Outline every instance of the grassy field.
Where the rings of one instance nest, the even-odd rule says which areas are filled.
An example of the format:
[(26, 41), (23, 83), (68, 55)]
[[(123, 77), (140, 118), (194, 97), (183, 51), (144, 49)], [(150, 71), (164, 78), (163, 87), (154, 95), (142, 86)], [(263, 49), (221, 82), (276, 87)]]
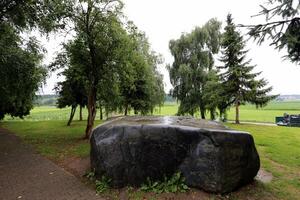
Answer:
[[(26, 142), (34, 146), (37, 151), (43, 155), (55, 161), (61, 161), (69, 157), (85, 157), (89, 155), (89, 146), (88, 142), (82, 139), (84, 135), (86, 121), (75, 121), (69, 128), (64, 121), (60, 120), (61, 121), (12, 121), (0, 122), (0, 126), (8, 129), (15, 133), (19, 136)], [(96, 121), (94, 125), (100, 124), (100, 121)]]
[(261, 163), (262, 167), (267, 171), (271, 172), (274, 178), (270, 183), (264, 185), (266, 190), (271, 191), (277, 198), (282, 199), (299, 199), (300, 195), (300, 128), (260, 126), (261, 125), (244, 125), (226, 124), (230, 127), (234, 129), (250, 132), (253, 136), (261, 159)]
[[(275, 121), (275, 117), (278, 116), (283, 116), (283, 113), (296, 114), (300, 114), (300, 101), (288, 101), (280, 102), (274, 101), (269, 103), (266, 107), (260, 108), (257, 109), (256, 106), (252, 105), (247, 105), (241, 106), (240, 117), (241, 121), (261, 122), (265, 122), (274, 123)], [(235, 118), (235, 110), (231, 109), (228, 114), (228, 119), (230, 120), (234, 120)]]
[[(259, 182), (227, 195), (223, 199), (289, 199), (287, 200), (299, 199), (300, 193), (300, 128), (277, 127), (254, 125), (244, 125), (246, 124), (236, 125), (228, 123), (226, 125), (234, 129), (250, 132), (254, 137), (258, 151), (260, 155), (262, 168), (273, 174), (273, 180), (269, 183), (263, 183)], [(59, 109), (52, 107), (37, 107), (23, 120), (6, 117), (4, 121), (0, 122), (0, 126), (8, 129), (20, 136), (24, 141), (34, 146), (39, 153), (54, 161), (59, 163), (69, 158), (83, 158), (88, 156), (90, 148), (87, 141), (82, 140), (86, 121), (77, 121), (78, 117), (78, 112), (74, 121), (70, 127), (66, 127), (66, 122), (69, 116), (69, 109)], [(241, 121), (273, 122), (276, 115), (280, 116), (285, 112), (298, 114), (300, 111), (300, 102), (273, 102), (263, 109), (256, 109), (255, 106), (247, 105), (241, 107)], [(172, 115), (176, 114), (178, 106), (177, 104), (167, 104), (155, 112), (156, 115)], [(231, 109), (229, 113), (229, 119), (233, 119), (234, 113)], [(145, 196), (139, 192), (131, 194), (134, 196)], [(211, 195), (209, 199), (219, 199), (219, 196)], [(101, 124), (101, 120), (96, 120), (95, 125)], [(84, 109), (84, 118), (88, 112)]]
[[(241, 106), (240, 115), (240, 120), (242, 121), (261, 122), (274, 123), (276, 116), (281, 116), (285, 113), (294, 114), (300, 114), (300, 101), (295, 101), (275, 102), (276, 101), (269, 103), (266, 107), (257, 109), (254, 105), (247, 105)], [(60, 109), (53, 107), (36, 107), (32, 110), (30, 115), (24, 118), (25, 121), (35, 121), (58, 120), (66, 120), (69, 118), (70, 110), (69, 108)], [(161, 108), (156, 108), (154, 114), (157, 115), (176, 115), (178, 108), (178, 104), (174, 103), (175, 104), (167, 103)], [(228, 120), (234, 120), (235, 114), (235, 110), (231, 109), (228, 113)], [(5, 119), (5, 121), (24, 121), (18, 118), (12, 118), (8, 116)], [(83, 109), (83, 116), (85, 120), (87, 116), (87, 109)], [(79, 118), (79, 114), (78, 109), (74, 118), (75, 120)], [(99, 111), (98, 114), (95, 119), (99, 119)], [(196, 117), (200, 117), (197, 114)]]
[[(296, 200), (300, 195), (300, 128), (274, 127), (255, 125), (243, 125), (225, 124), (230, 127), (236, 129), (250, 132), (254, 137), (261, 159), (262, 168), (274, 175), (273, 182), (265, 184), (258, 182), (253, 186), (244, 188), (237, 192), (227, 195), (226, 199), (258, 199), (283, 199)], [(71, 157), (85, 157), (89, 155), (89, 146), (88, 142), (81, 139), (84, 132), (85, 122), (74, 121), (71, 127), (66, 127), (64, 121), (11, 121), (1, 122), (0, 125), (12, 131), (22, 138), (26, 142), (34, 146), (38, 152), (56, 162), (60, 162)], [(96, 124), (100, 124), (102, 121), (96, 121)], [(138, 193), (136, 195), (142, 195)]]
[[(278, 116), (283, 116), (284, 113), (295, 114), (300, 114), (300, 101), (288, 101), (280, 102), (274, 101), (269, 103), (266, 107), (260, 108), (256, 108), (256, 106), (254, 105), (245, 105), (241, 106), (240, 113), (240, 119), (241, 121), (250, 122), (257, 122), (274, 123), (275, 121), (275, 117)], [(162, 107), (160, 112), (157, 110), (155, 114), (168, 115), (175, 115), (178, 109), (178, 105), (176, 104), (166, 104)], [(228, 115), (228, 119), (230, 120), (234, 120), (235, 118), (235, 109), (233, 108), (229, 110)], [(199, 118), (199, 114), (195, 116)]]

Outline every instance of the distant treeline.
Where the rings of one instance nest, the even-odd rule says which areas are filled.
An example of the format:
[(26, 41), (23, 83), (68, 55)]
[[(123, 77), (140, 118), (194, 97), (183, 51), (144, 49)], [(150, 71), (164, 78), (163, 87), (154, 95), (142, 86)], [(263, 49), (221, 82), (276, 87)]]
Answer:
[[(37, 106), (56, 106), (56, 102), (57, 102), (58, 95), (38, 95), (34, 102), (34, 105)], [(278, 101), (287, 101), (296, 100), (300, 100), (300, 95), (281, 95), (275, 100)], [(165, 102), (168, 103), (175, 103), (176, 101), (176, 99), (171, 96), (172, 95), (166, 94), (165, 97)]]
[[(58, 95), (52, 95), (48, 94), (50, 95), (37, 95), (37, 97), (34, 102), (34, 105), (37, 106), (56, 106), (57, 104)], [(167, 94), (165, 96), (165, 102), (169, 102), (172, 103), (176, 102), (176, 99), (175, 99), (171, 96)]]
[(36, 99), (34, 101), (34, 105), (37, 106), (56, 106), (56, 102), (57, 102), (58, 95), (37, 95)]
[(300, 100), (300, 95), (281, 95), (275, 100), (280, 101), (291, 101)]

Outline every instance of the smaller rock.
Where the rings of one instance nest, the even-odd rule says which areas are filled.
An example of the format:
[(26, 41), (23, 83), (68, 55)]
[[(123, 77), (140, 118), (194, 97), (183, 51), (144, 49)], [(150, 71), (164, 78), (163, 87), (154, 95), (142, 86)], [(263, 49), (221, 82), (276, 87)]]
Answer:
[(256, 179), (264, 183), (270, 183), (272, 181), (273, 177), (272, 173), (268, 172), (263, 169), (260, 169), (256, 177)]

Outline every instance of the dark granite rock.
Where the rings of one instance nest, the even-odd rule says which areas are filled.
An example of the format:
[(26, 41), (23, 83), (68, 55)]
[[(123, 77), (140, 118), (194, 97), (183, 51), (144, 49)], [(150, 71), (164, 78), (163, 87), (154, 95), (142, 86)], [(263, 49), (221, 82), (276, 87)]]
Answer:
[(123, 187), (127, 185), (140, 186), (148, 177), (153, 180), (160, 180), (164, 175), (170, 176), (179, 170), (186, 179), (187, 185), (197, 188), (212, 192), (221, 193), (231, 192), (235, 189), (252, 181), (257, 174), (260, 166), (259, 156), (256, 150), (253, 138), (250, 134), (231, 130), (218, 123), (214, 122), (183, 117), (126, 117), (112, 120), (94, 129), (90, 140), (91, 146), (91, 165), (98, 177), (105, 175), (112, 179), (112, 185), (115, 187)]

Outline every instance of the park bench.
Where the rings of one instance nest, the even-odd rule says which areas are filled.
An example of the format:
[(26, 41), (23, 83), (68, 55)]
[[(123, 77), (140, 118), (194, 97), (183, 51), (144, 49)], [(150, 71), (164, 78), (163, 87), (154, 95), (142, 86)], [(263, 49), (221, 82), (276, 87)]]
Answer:
[(300, 127), (300, 115), (292, 115), (284, 114), (284, 116), (276, 117), (275, 120), (276, 124), (280, 126), (285, 126), (296, 127)]

